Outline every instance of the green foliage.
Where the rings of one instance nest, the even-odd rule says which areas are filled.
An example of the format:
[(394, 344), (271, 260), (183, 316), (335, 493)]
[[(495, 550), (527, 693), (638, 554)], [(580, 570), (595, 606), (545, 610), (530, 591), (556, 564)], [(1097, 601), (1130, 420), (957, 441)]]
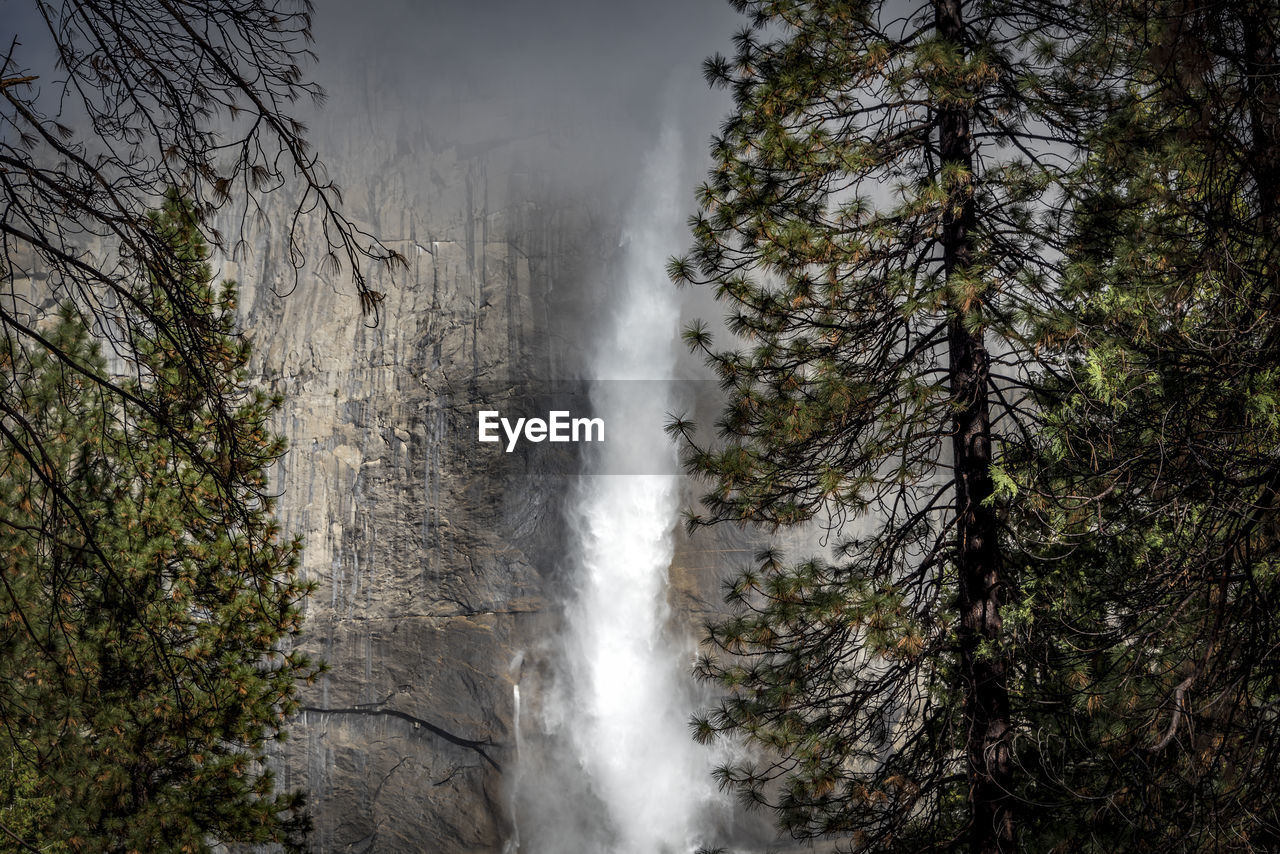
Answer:
[(711, 442), (689, 421), (674, 421), (688, 469), (709, 485), (692, 523), (823, 524), (835, 535), (832, 556), (790, 564), (771, 550), (727, 583), (729, 615), (711, 624), (699, 675), (725, 689), (724, 701), (694, 725), (698, 737), (742, 736), (762, 750), (719, 771), (721, 782), (751, 803), (771, 808), (785, 830), (798, 837), (839, 837), (858, 850), (919, 851), (955, 846), (966, 833), (975, 847), (1007, 844), (1010, 739), (1007, 644), (996, 611), (1015, 571), (1000, 554), (1001, 520), (1022, 486), (999, 462), (1036, 417), (1020, 388), (1039, 365), (1024, 333), (1049, 305), (1043, 212), (1059, 202), (1053, 162), (1028, 155), (1059, 132), (1046, 120), (1053, 56), (1070, 10), (1005, 3), (778, 2), (735, 2), (751, 18), (732, 57), (714, 57), (704, 66), (708, 80), (731, 91), (735, 107), (712, 145), (713, 167), (698, 193), (701, 212), (692, 219), (693, 249), (667, 266), (675, 281), (710, 285), (726, 308), (730, 345), (718, 350), (705, 324), (689, 328), (684, 340), (717, 371), (728, 400)]
[(1035, 772), (1027, 798), (1044, 806), (1029, 816), (1036, 837), (1087, 851), (1272, 851), (1280, 844), (1280, 785), (1273, 770), (1280, 759), (1280, 644), (1277, 515), (1279, 333), (1276, 309), (1280, 282), (1280, 101), (1278, 97), (1280, 10), (1274, 3), (1229, 2), (1194, 8), (1182, 3), (1134, 0), (1104, 6), (1088, 60), (1118, 81), (1088, 142), (1090, 157), (1076, 176), (1078, 198), (1063, 281), (1063, 309), (1039, 331), (1044, 345), (1064, 366), (1040, 396), (1045, 416), (1038, 454), (1017, 464), (1037, 497), (1020, 505), (1019, 527), (1030, 568), (1017, 602), (1020, 653), (1029, 663), (1021, 689), (1038, 698), (1024, 760)]
[[(718, 372), (728, 399), (714, 442), (701, 442), (694, 424), (674, 421), (690, 469), (710, 485), (693, 525), (729, 521), (785, 525), (822, 521), (835, 536), (834, 556), (791, 564), (770, 550), (727, 583), (728, 615), (712, 624), (698, 673), (726, 691), (722, 703), (695, 724), (697, 737), (743, 736), (760, 751), (720, 770), (720, 780), (799, 837), (838, 836), (856, 850), (952, 850), (967, 831), (973, 850), (1269, 851), (1280, 847), (1280, 714), (1280, 494), (1280, 6), (1252, 0), (1197, 6), (1165, 0), (1084, 3), (1072, 7), (931, 3), (908, 9), (869, 2), (736, 2), (752, 18), (733, 55), (708, 61), (707, 79), (732, 90), (736, 107), (711, 149), (716, 165), (700, 190), (692, 253), (668, 265), (675, 281), (710, 284), (729, 309), (730, 347), (718, 351), (705, 323), (684, 337)], [(980, 723), (1004, 723), (1012, 758), (997, 795), (1015, 803), (1018, 840), (981, 838), (982, 764), (971, 733)], [(967, 578), (980, 563), (993, 595), (974, 600)], [(973, 533), (1000, 545), (965, 563)]]
[[(25, 754), (29, 745), (20, 743), (17, 750), (3, 752), (4, 765), (0, 767), (0, 827), (0, 851), (21, 850), (22, 841), (38, 838), (41, 830), (51, 819), (58, 806), (56, 800), (48, 794), (42, 794), (40, 776)], [(69, 850), (64, 843), (52, 842), (39, 849), (60, 854)]]
[[(139, 357), (113, 398), (74, 365), (102, 375), (106, 369), (83, 323), (67, 308), (46, 335), (50, 347), (28, 350), (10, 344), (3, 350), (6, 451), (0, 471), (0, 652), (0, 756), (20, 782), (1, 793), (0, 819), (11, 833), (0, 844), (7, 851), (15, 836), (38, 848), (56, 842), (83, 851), (201, 851), (215, 841), (299, 844), (306, 824), (299, 793), (277, 793), (263, 753), (269, 740), (284, 737), (283, 721), (296, 707), (296, 680), (311, 678), (317, 667), (288, 643), (301, 627), (300, 603), (310, 588), (298, 578), (298, 540), (281, 540), (267, 487), (267, 470), (284, 449), (267, 424), (279, 401), (247, 385), (248, 343), (234, 333), (234, 285), (213, 289), (206, 248), (186, 202), (172, 193), (152, 227), (171, 248), (166, 275), (152, 275), (132, 297), (156, 318), (184, 314), (185, 322), (126, 329)], [(191, 376), (197, 363), (208, 375)]]

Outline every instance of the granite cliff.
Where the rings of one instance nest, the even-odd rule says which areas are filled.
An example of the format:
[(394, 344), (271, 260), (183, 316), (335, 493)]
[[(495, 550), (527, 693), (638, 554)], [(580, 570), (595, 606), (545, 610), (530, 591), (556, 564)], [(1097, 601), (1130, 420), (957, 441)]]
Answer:
[[(654, 67), (642, 35), (667, 25), (632, 9), (632, 31), (616, 30), (612, 67), (598, 57), (601, 80), (573, 80), (559, 75), (582, 58), (564, 59), (510, 21), (477, 23), (454, 12), (455, 31), (415, 13), (407, 27), (383, 26), (384, 3), (356, 21), (327, 6), (330, 42), (320, 41), (334, 101), (312, 121), (312, 134), (344, 194), (347, 214), (406, 256), (408, 268), (375, 277), (373, 287), (385, 294), (375, 325), (345, 281), (305, 273), (297, 286), (268, 227), (226, 272), (242, 283), (242, 311), (263, 381), (285, 396), (280, 426), (291, 446), (275, 477), (284, 529), (305, 537), (304, 571), (318, 586), (308, 604), (304, 646), (329, 664), (329, 671), (304, 693), (304, 707), (279, 755), (281, 783), (308, 790), (317, 852), (513, 852), (520, 814), (541, 799), (521, 798), (516, 786), (539, 786), (537, 756), (529, 756), (518, 774), (514, 685), (524, 686), (523, 736), (537, 739), (541, 697), (556, 680), (556, 649), (574, 577), (565, 528), (574, 456), (547, 449), (512, 459), (475, 441), (475, 411), (551, 381), (592, 375), (584, 344), (608, 312), (628, 208), (643, 158), (665, 121), (685, 116), (681, 132), (687, 163), (700, 163), (703, 133), (716, 117), (668, 79), (635, 77), (634, 69)], [(678, 541), (668, 589), (674, 631), (691, 635), (717, 595), (718, 568), (751, 549), (734, 534)], [(590, 807), (579, 783), (564, 790), (565, 815)], [(564, 45), (590, 23), (560, 17)], [(603, 7), (588, 15), (611, 20), (622, 11)], [(690, 200), (693, 172), (676, 194)], [(563, 50), (599, 54), (601, 44)], [(282, 196), (270, 219), (288, 214)], [(597, 88), (608, 93), (604, 100), (583, 99)], [(699, 88), (695, 61), (685, 75)], [(705, 26), (709, 11), (689, 16)]]
[(571, 318), (598, 265), (595, 254), (608, 229), (572, 200), (556, 199), (520, 166), (530, 141), (433, 145), (401, 127), (362, 133), (332, 158), (352, 215), (404, 253), (410, 266), (375, 286), (386, 294), (376, 327), (344, 289), (306, 280), (290, 295), (276, 292), (289, 278), (265, 237), (238, 267), (246, 319), (265, 380), (286, 397), (282, 426), (291, 449), (275, 478), (284, 528), (305, 538), (304, 573), (319, 586), (307, 606), (306, 648), (326, 660), (330, 669), (309, 691), (282, 755), (282, 783), (308, 789), (315, 822), (315, 847), (323, 851), (500, 851), (510, 828), (503, 774), (512, 762), (512, 661), (554, 627), (563, 479), (497, 469), (493, 452), (475, 442), (475, 399), (570, 369)]

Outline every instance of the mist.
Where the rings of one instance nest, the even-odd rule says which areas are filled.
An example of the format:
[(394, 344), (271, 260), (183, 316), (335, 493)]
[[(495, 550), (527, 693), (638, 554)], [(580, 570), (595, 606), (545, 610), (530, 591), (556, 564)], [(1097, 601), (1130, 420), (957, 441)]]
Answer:
[[(696, 647), (689, 630), (674, 623), (667, 585), (684, 493), (673, 444), (660, 428), (667, 414), (685, 403), (659, 394), (633, 400), (624, 380), (645, 380), (648, 392), (690, 372), (678, 332), (693, 310), (663, 274), (665, 258), (684, 249), (694, 188), (704, 172), (706, 142), (728, 107), (723, 94), (709, 92), (701, 75), (701, 58), (726, 46), (735, 21), (723, 3), (600, 4), (562, 1), (542, 4), (504, 3), (495, 5), (435, 4), (429, 14), (390, 2), (358, 15), (321, 6), (318, 45), (322, 81), (333, 98), (317, 120), (318, 140), (348, 138), (350, 120), (366, 122), (370, 140), (401, 139), (387, 157), (413, 158), (412, 145), (493, 153), (488, 171), (466, 185), (484, 183), (487, 210), (532, 194), (546, 210), (564, 202), (599, 213), (593, 274), (556, 312), (578, 352), (559, 369), (599, 383), (591, 401), (608, 423), (649, 423), (635, 444), (609, 445), (582, 460), (586, 476), (566, 486), (559, 578), (561, 623), (553, 635), (518, 653), (512, 667), (512, 739), (518, 750), (502, 801), (511, 814), (504, 852), (532, 854), (603, 851), (625, 854), (690, 854), (700, 845), (713, 846), (730, 813), (710, 776), (716, 755), (691, 741), (687, 721), (703, 702), (688, 672)], [(591, 476), (638, 463), (673, 474)]]
[[(371, 272), (371, 285), (387, 295), (377, 327), (361, 316), (350, 280), (306, 270), (295, 287), (277, 234), (291, 209), (273, 198), (235, 256), (218, 258), (220, 274), (240, 280), (242, 317), (257, 346), (257, 365), (287, 400), (281, 428), (292, 450), (274, 476), (284, 530), (305, 538), (304, 571), (315, 582), (304, 643), (330, 663), (280, 754), (282, 784), (308, 790), (313, 801), (316, 850), (681, 854), (744, 836), (710, 776), (717, 757), (691, 740), (688, 717), (708, 702), (688, 673), (697, 642), (689, 590), (672, 591), (680, 510), (690, 496), (661, 421), (690, 402), (660, 395), (631, 399), (623, 382), (601, 383), (593, 403), (612, 421), (650, 421), (643, 443), (582, 456), (582, 479), (500, 482), (478, 457), (473, 423), (456, 415), (483, 388), (503, 387), (523, 371), (542, 379), (648, 380), (647, 390), (697, 374), (678, 339), (685, 320), (719, 315), (705, 294), (674, 289), (663, 262), (686, 248), (695, 190), (708, 166), (707, 144), (729, 107), (727, 94), (708, 90), (700, 67), (705, 56), (728, 49), (741, 20), (723, 0), (599, 3), (592, 0), (343, 3), (319, 0), (315, 15), (315, 61), (302, 70), (327, 90), (326, 104), (293, 104), (355, 223), (411, 259), (406, 272)], [(667, 474), (594, 476), (593, 472), (632, 465)], [(457, 736), (443, 743), (410, 719)], [(484, 743), (484, 760), (465, 745)]]
[[(329, 117), (361, 116), (384, 132), (419, 125), (434, 147), (493, 145), (501, 141), (522, 140), (526, 163), (562, 189), (601, 202), (624, 205), (634, 177), (663, 121), (675, 128), (681, 155), (705, 160), (706, 142), (727, 110), (727, 97), (710, 91), (702, 78), (701, 61), (713, 52), (727, 50), (738, 18), (722, 0), (665, 1), (641, 4), (571, 0), (531, 3), (508, 0), (479, 4), (452, 0), (423, 4), (402, 0), (357, 4), (317, 3), (315, 75), (331, 96), (330, 103), (315, 118), (317, 129), (330, 128)], [(680, 201), (692, 211), (692, 186), (684, 187)]]

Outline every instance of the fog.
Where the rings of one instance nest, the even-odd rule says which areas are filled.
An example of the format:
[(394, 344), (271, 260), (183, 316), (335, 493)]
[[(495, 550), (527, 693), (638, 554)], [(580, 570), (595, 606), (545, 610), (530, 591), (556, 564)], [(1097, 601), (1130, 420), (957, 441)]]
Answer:
[[(332, 96), (326, 114), (343, 117), (356, 113), (421, 117), (427, 136), (444, 144), (482, 145), (508, 139), (542, 137), (553, 147), (540, 164), (568, 189), (620, 204), (664, 120), (670, 120), (692, 160), (705, 161), (706, 141), (726, 111), (727, 97), (709, 90), (700, 72), (703, 57), (727, 49), (740, 20), (722, 0), (665, 0), (643, 3), (578, 0), (416, 3), (405, 0), (353, 4), (326, 2), (317, 3), (315, 76)], [(684, 196), (692, 209), (692, 184)]]
[[(700, 72), (703, 57), (727, 46), (735, 21), (726, 4), (717, 2), (603, 3), (561, 1), (546, 3), (439, 3), (427, 10), (407, 3), (383, 3), (354, 12), (325, 4), (318, 9), (319, 78), (333, 96), (328, 115), (369, 122), (371, 135), (424, 136), (433, 151), (511, 148), (522, 169), (534, 171), (543, 190), (609, 214), (621, 233), (601, 232), (601, 277), (585, 302), (601, 302), (601, 311), (579, 323), (584, 377), (670, 380), (679, 375), (677, 349), (681, 317), (691, 311), (663, 274), (663, 261), (688, 241), (683, 219), (694, 210), (693, 190), (707, 163), (706, 142), (727, 109), (725, 94), (709, 92)], [(507, 780), (512, 829), (504, 850), (551, 854), (581, 851), (684, 854), (712, 840), (725, 815), (710, 776), (713, 754), (691, 742), (686, 722), (699, 703), (687, 670), (694, 651), (686, 632), (669, 632), (666, 587), (681, 499), (678, 476), (588, 477), (571, 489), (562, 559), (564, 622), (558, 637), (527, 653), (544, 661), (544, 677), (520, 682), (520, 664), (513, 667), (517, 767)], [(596, 402), (610, 423), (638, 421), (673, 407), (671, 400), (637, 400), (624, 396)], [(658, 421), (646, 440), (612, 449), (648, 461), (676, 453)], [(320, 141), (351, 132), (320, 119)]]
[[(427, 265), (486, 263), (486, 246), (449, 256), (434, 243), (463, 243), (529, 198), (600, 216), (601, 228), (584, 251), (598, 253), (599, 276), (579, 283), (588, 306), (574, 320), (581, 338), (575, 374), (668, 381), (690, 373), (677, 338), (682, 320), (719, 314), (703, 293), (677, 292), (663, 274), (663, 262), (690, 242), (683, 220), (695, 210), (694, 189), (708, 166), (707, 141), (729, 109), (727, 94), (708, 90), (700, 68), (706, 55), (731, 50), (730, 38), (742, 22), (723, 0), (660, 0), (646, 3), (573, 0), (417, 3), (399, 0), (354, 3), (316, 2), (314, 61), (303, 70), (329, 93), (326, 105), (298, 104), (293, 111), (310, 127), (310, 139), (346, 194), (351, 219), (397, 248), (416, 245), (412, 269), (397, 281), (373, 282), (390, 295), (384, 329), (357, 340), (359, 347), (383, 334), (428, 337), (391, 310), (400, 291), (431, 288)], [(543, 678), (521, 681), (519, 662), (501, 688), (512, 704), (510, 740), (517, 766), (503, 778), (507, 851), (540, 854), (604, 849), (625, 854), (687, 854), (731, 823), (709, 776), (712, 756), (690, 738), (685, 721), (700, 702), (687, 670), (694, 650), (687, 627), (673, 633), (666, 586), (683, 486), (678, 475), (601, 478), (566, 493), (568, 508), (558, 581), (563, 621), (561, 636), (519, 649), (516, 662), (543, 659)], [(265, 228), (249, 239), (238, 270), (250, 317), (262, 284), (279, 281), (280, 253)], [(310, 325), (282, 323), (268, 327), (276, 351), (309, 353)], [(427, 514), (440, 514), (440, 469), (455, 461), (440, 454), (426, 457)], [(299, 785), (315, 788), (334, 770), (332, 755), (313, 749)], [(492, 295), (482, 265), (458, 301), (475, 315)], [(30, 29), (29, 4), (0, 0), (7, 27)], [(670, 441), (656, 429), (652, 445), (631, 450), (646, 460), (676, 456)], [(316, 840), (322, 849), (334, 840), (343, 816), (321, 816)], [(309, 282), (289, 296), (291, 310), (320, 303)], [(619, 420), (635, 420), (630, 399), (601, 404)], [(363, 743), (372, 765), (387, 748)], [(317, 554), (325, 534), (312, 532), (307, 547)], [(340, 585), (330, 580), (330, 607), (336, 611)], [(424, 375), (439, 366), (440, 332), (433, 364), (425, 361)], [(504, 710), (487, 708), (497, 731)], [(421, 521), (423, 548), (436, 544)], [(646, 402), (662, 411), (675, 404), (667, 399)], [(319, 462), (294, 458), (300, 473)], [(478, 663), (442, 661), (441, 670)], [(42, 67), (36, 46), (27, 67)], [(427, 697), (423, 714), (437, 714)]]

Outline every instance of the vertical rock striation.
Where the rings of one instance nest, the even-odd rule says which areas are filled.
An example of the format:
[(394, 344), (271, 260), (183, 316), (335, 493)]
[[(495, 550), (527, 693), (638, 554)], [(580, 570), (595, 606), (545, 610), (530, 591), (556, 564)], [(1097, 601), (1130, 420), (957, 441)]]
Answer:
[(286, 397), (281, 427), (291, 446), (274, 479), (284, 529), (305, 537), (304, 571), (318, 586), (307, 606), (304, 647), (329, 663), (329, 672), (304, 693), (304, 708), (281, 754), (281, 783), (308, 789), (320, 851), (500, 851), (510, 828), (504, 778), (514, 751), (511, 662), (554, 629), (564, 480), (496, 465), (499, 449), (475, 442), (475, 406), (537, 379), (563, 377), (572, 371), (573, 322), (607, 229), (538, 177), (550, 138), (445, 140), (396, 111), (365, 109), (321, 129), (350, 213), (406, 256), (409, 265), (373, 285), (386, 294), (374, 327), (349, 287), (308, 274), (289, 294), (293, 273), (266, 230), (242, 260), (225, 271), (242, 281), (242, 308), (264, 380)]

